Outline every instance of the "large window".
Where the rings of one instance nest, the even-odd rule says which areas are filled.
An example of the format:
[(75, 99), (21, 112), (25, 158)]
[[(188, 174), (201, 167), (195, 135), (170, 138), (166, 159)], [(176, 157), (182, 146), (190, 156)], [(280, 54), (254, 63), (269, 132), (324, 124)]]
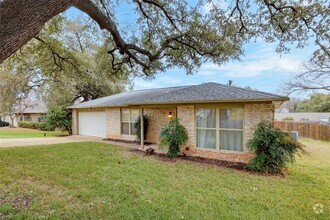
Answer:
[(197, 147), (200, 148), (213, 149), (235, 151), (243, 151), (243, 108), (200, 108), (196, 110), (197, 128)]
[(132, 135), (136, 135), (136, 130), (134, 127), (134, 125), (135, 121), (139, 114), (139, 110), (137, 109), (122, 109), (121, 114), (121, 133), (123, 134)]
[(198, 109), (197, 114), (197, 147), (201, 148), (216, 149), (216, 131), (217, 133), (216, 124), (216, 109)]

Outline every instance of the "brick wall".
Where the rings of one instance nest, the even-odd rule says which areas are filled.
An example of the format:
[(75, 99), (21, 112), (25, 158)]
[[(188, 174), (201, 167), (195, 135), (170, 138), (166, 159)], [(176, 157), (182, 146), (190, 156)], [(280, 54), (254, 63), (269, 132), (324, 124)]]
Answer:
[(254, 133), (254, 131), (258, 123), (262, 121), (268, 121), (273, 122), (273, 118), (274, 114), (272, 108), (273, 110), (273, 106), (271, 102), (269, 103), (256, 104), (250, 103), (245, 103), (244, 108), (244, 132), (243, 142), (244, 144), (244, 151), (247, 151), (246, 146), (246, 142), (250, 139), (251, 139)]
[(182, 149), (188, 155), (198, 156), (202, 157), (222, 160), (234, 162), (239, 162), (248, 163), (254, 156), (254, 154), (249, 153), (246, 147), (246, 143), (253, 135), (256, 125), (263, 120), (268, 121), (273, 121), (272, 103), (270, 102), (268, 103), (261, 103), (257, 104), (247, 103), (244, 104), (244, 129), (243, 133), (244, 135), (243, 139), (244, 149), (243, 147), (244, 152), (238, 152), (236, 153), (212, 150), (202, 150), (195, 147), (196, 140), (195, 131), (195, 111), (193, 105), (183, 105), (177, 107), (178, 111), (177, 113), (179, 118), (181, 119), (181, 123), (185, 126), (188, 132), (189, 140), (186, 144), (189, 148), (189, 150)]
[(136, 140), (136, 136), (134, 135), (127, 135), (121, 134), (121, 109), (119, 108), (107, 108), (106, 111), (106, 138), (109, 138), (119, 140), (127, 140), (132, 141)]
[(74, 135), (78, 135), (78, 114), (76, 109), (72, 109), (72, 134)]
[(145, 109), (144, 110), (144, 114), (148, 116), (149, 120), (148, 119), (149, 124), (148, 133), (147, 131), (146, 140), (147, 142), (156, 143), (158, 143), (159, 135), (161, 131), (161, 130), (166, 123), (168, 123), (169, 118), (168, 117), (169, 112), (172, 112), (173, 117), (176, 117), (176, 108), (147, 108)]
[[(189, 148), (189, 150), (182, 150), (189, 155), (199, 156), (208, 158), (224, 160), (234, 162), (241, 162), (246, 163), (253, 158), (253, 154), (247, 152), (246, 143), (253, 135), (256, 125), (263, 120), (269, 121), (273, 121), (273, 106), (271, 102), (267, 103), (261, 103), (257, 104), (249, 103), (244, 103), (244, 129), (243, 134), (244, 152), (239, 152), (235, 153), (203, 150), (197, 149), (195, 146), (196, 141), (195, 128), (195, 105), (178, 105), (177, 108), (148, 108), (144, 109), (144, 114), (148, 115), (149, 119), (149, 127), (146, 140), (152, 143), (157, 143), (161, 129), (168, 119), (168, 113), (171, 112), (174, 116), (176, 115), (181, 120), (181, 124), (187, 129), (189, 139), (186, 144)], [(121, 113), (120, 108), (106, 108), (106, 137), (108, 138), (126, 140), (136, 140), (136, 136), (124, 135), (121, 134)], [(73, 109), (73, 131), (77, 133), (77, 111)]]
[(255, 155), (247, 152), (229, 153), (231, 152), (221, 152), (214, 150), (202, 150), (194, 148), (189, 148), (189, 150), (187, 150), (184, 148), (181, 150), (189, 156), (197, 156), (207, 158), (220, 160), (232, 162), (248, 163), (254, 156)]
[(186, 145), (191, 147), (195, 147), (195, 142), (196, 144), (195, 137), (195, 106), (193, 105), (178, 105), (177, 108), (177, 112), (178, 118), (179, 118), (182, 125), (186, 128), (188, 135), (188, 141), (186, 144)]

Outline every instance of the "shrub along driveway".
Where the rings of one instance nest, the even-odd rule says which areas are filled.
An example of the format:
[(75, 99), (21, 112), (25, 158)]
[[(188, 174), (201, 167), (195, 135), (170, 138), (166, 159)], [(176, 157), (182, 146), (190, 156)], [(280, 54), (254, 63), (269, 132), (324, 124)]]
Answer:
[[(135, 154), (121, 147), (117, 147), (106, 143), (86, 142), (30, 147), (0, 148), (0, 217), (12, 219), (36, 219), (40, 218), (61, 219), (195, 219), (329, 219), (330, 207), (330, 178), (329, 174), (330, 166), (330, 145), (324, 143), (311, 141), (314, 144), (309, 146), (310, 155), (306, 155), (298, 159), (297, 164), (290, 165), (287, 177), (253, 175), (242, 171), (179, 160), (177, 162), (161, 161), (152, 156), (148, 157)], [(323, 214), (317, 214), (313, 209), (314, 205), (319, 210), (318, 202), (323, 205)]]

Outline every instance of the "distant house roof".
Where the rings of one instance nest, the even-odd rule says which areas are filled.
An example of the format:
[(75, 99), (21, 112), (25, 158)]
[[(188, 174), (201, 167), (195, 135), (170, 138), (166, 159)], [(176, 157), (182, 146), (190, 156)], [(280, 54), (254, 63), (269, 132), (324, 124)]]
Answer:
[(37, 104), (37, 105), (29, 107), (23, 110), (17, 110), (16, 109), (15, 114), (40, 114), (48, 112), (47, 111), (47, 107), (46, 109), (45, 105), (41, 104)]
[(224, 102), (261, 101), (282, 101), (289, 100), (289, 98), (284, 96), (263, 92), (231, 86), (210, 82), (197, 85), (164, 88), (143, 90), (129, 91), (118, 94), (97, 99), (69, 106), (70, 109), (77, 108), (109, 107), (154, 104), (165, 104), (188, 103), (201, 103)]

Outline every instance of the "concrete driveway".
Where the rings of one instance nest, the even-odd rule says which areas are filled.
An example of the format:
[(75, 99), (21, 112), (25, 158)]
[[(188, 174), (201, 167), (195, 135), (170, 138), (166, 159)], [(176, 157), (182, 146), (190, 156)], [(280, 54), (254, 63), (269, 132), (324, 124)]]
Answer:
[(100, 141), (103, 139), (99, 137), (86, 136), (76, 135), (72, 135), (74, 136), (60, 137), (52, 137), (32, 138), (25, 138), (5, 139), (0, 139), (0, 147), (12, 147), (23, 146), (44, 145), (56, 144), (65, 143), (79, 142), (94, 141)]

